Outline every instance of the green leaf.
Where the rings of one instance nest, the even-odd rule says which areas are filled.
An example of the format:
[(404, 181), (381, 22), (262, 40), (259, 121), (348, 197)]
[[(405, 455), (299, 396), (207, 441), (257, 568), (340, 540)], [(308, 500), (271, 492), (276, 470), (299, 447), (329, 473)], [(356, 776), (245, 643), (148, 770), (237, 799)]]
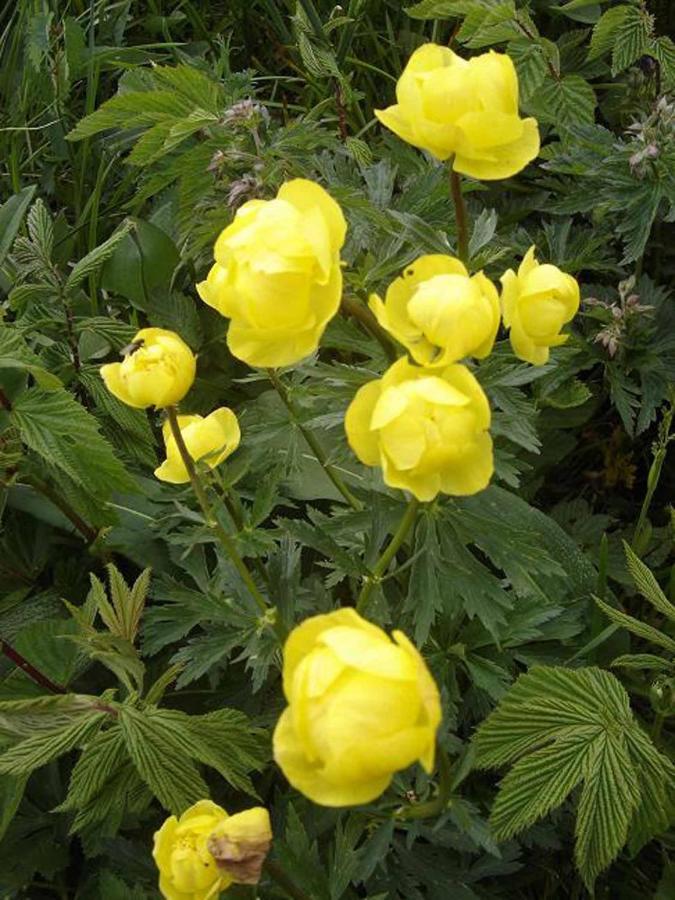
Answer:
[(88, 741), (97, 730), (106, 716), (103, 712), (90, 711), (89, 713), (63, 727), (41, 733), (21, 741), (0, 755), (0, 775), (4, 774), (18, 776), (26, 775), (72, 749)]
[(624, 539), (623, 544), (628, 569), (636, 586), (645, 599), (656, 609), (675, 623), (675, 607), (667, 598), (652, 572), (637, 556), (628, 543)]
[(210, 797), (208, 788), (186, 750), (180, 732), (159, 722), (131, 707), (125, 706), (120, 709), (119, 719), (129, 755), (140, 776), (163, 806), (178, 816), (197, 800)]
[(101, 276), (101, 285), (104, 289), (127, 298), (139, 309), (145, 310), (151, 302), (153, 293), (161, 294), (168, 291), (174, 271), (180, 261), (180, 255), (172, 239), (160, 228), (152, 223), (133, 218), (133, 234), (127, 233), (115, 247), (114, 251), (104, 264)]
[(506, 839), (528, 827), (564, 801), (578, 784), (582, 784), (577, 812), (575, 860), (590, 893), (597, 875), (611, 863), (628, 839), (629, 829), (634, 828), (636, 845), (668, 827), (673, 808), (662, 797), (673, 789), (673, 765), (654, 748), (633, 717), (626, 692), (614, 676), (597, 668), (572, 669), (536, 667), (520, 677), (474, 736), (477, 767), (491, 768), (514, 762), (514, 766), (501, 783), (490, 820), (498, 838)]
[(58, 809), (62, 811), (75, 810), (91, 802), (101, 791), (106, 782), (113, 776), (128, 759), (124, 735), (119, 725), (115, 724), (112, 728), (99, 732), (86, 746), (72, 770), (67, 796)]
[(1, 266), (16, 237), (36, 190), (36, 185), (32, 185), (11, 196), (0, 208), (0, 266)]
[(559, 128), (566, 126), (593, 123), (597, 101), (593, 88), (585, 79), (578, 75), (566, 75), (558, 79), (548, 78), (537, 90), (536, 97), (531, 98), (530, 105), (535, 111), (538, 118)]
[(90, 414), (66, 391), (46, 392), (37, 388), (30, 388), (22, 393), (15, 401), (9, 417), (20, 432), (22, 441), (48, 463), (62, 469), (74, 482), (87, 488), (92, 493), (108, 498), (114, 490), (127, 491), (135, 489), (135, 482), (118, 459), (112, 448), (100, 434), (97, 420)]
[(544, 45), (540, 40), (534, 41), (524, 37), (520, 37), (509, 42), (507, 49), (508, 55), (512, 58), (517, 70), (521, 101), (526, 102), (532, 97), (547, 78), (548, 68), (548, 56)]
[(616, 76), (619, 72), (623, 71), (638, 60), (642, 55), (648, 52), (653, 26), (653, 16), (648, 13), (646, 9), (635, 6), (630, 6), (627, 11), (620, 19), (612, 34), (613, 41), (612, 58), (612, 75)]
[(593, 60), (612, 51), (614, 47), (616, 32), (626, 17), (630, 15), (633, 8), (625, 3), (606, 10), (594, 27), (588, 56), (588, 60)]
[(127, 130), (141, 126), (149, 126), (164, 120), (185, 117), (191, 110), (191, 104), (183, 97), (169, 90), (163, 91), (129, 91), (116, 95), (101, 105), (97, 110), (80, 121), (66, 136), (68, 140), (77, 141), (91, 137), (101, 132), (116, 128)]
[(624, 736), (614, 733), (608, 729), (593, 740), (592, 754), (583, 760), (584, 784), (579, 801), (575, 831), (576, 837), (575, 860), (588, 890), (592, 893), (595, 879), (612, 861), (626, 842), (630, 821), (640, 799), (639, 775), (633, 766), (628, 753)]
[(673, 667), (672, 663), (668, 660), (654, 655), (645, 653), (646, 654), (626, 654), (618, 657), (611, 662), (612, 667), (616, 667), (641, 670), (670, 671)]
[(65, 289), (69, 293), (90, 275), (98, 271), (112, 255), (133, 226), (132, 222), (124, 222), (114, 234), (103, 243), (94, 249), (79, 261), (75, 265), (71, 271), (66, 282)]
[(482, 5), (474, 0), (420, 0), (422, 1), (404, 9), (408, 16), (417, 19), (431, 19), (462, 16), (466, 14), (473, 8)]
[(675, 654), (675, 640), (659, 630), (611, 606), (596, 596), (594, 601), (613, 623), (625, 629), (646, 641), (661, 647)]
[(39, 358), (28, 346), (19, 332), (13, 328), (0, 324), (0, 369), (19, 369), (28, 372), (44, 390), (55, 390), (63, 386), (61, 380), (43, 367)]
[(1, 842), (17, 811), (23, 797), (28, 775), (22, 775), (18, 776), (4, 775), (0, 777), (0, 840)]

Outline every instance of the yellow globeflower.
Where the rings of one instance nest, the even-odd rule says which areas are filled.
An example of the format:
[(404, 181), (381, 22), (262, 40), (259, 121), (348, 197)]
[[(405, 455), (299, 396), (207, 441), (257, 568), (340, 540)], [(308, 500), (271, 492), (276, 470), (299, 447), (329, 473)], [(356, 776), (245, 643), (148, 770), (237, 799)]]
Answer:
[[(235, 414), (230, 408), (222, 407), (205, 417), (198, 415), (181, 415), (177, 417), (179, 426), (187, 449), (193, 460), (202, 460), (212, 469), (219, 465), (237, 449), (240, 441), (240, 428)], [(189, 477), (167, 420), (163, 427), (163, 435), (166, 451), (166, 459), (153, 473), (160, 480), (176, 484), (189, 482)]]
[(488, 355), (492, 349), (500, 321), (499, 295), (495, 287), (481, 272), (471, 277), (465, 267), (458, 259), (444, 255), (426, 255), (419, 258), (405, 269), (402, 274), (388, 286), (384, 303), (378, 295), (371, 295), (369, 305), (380, 325), (408, 349), (415, 361), (424, 366), (444, 366), (468, 356), (482, 358)]
[(196, 803), (182, 814), (178, 820), (175, 815), (168, 818), (154, 837), (153, 856), (160, 872), (159, 889), (165, 900), (213, 900), (232, 883), (232, 879), (227, 872), (219, 868), (207, 845), (210, 836), (217, 826), (227, 820), (228, 814), (219, 806), (207, 799)]
[(147, 328), (139, 331), (126, 351), (125, 359), (120, 363), (113, 363), (102, 366), (100, 372), (108, 390), (116, 397), (132, 407), (141, 408), (152, 406), (160, 408), (176, 404), (187, 394), (194, 380), (196, 368), (196, 360), (191, 350), (178, 334), (168, 330), (157, 328)]
[(294, 179), (282, 185), (274, 201), (251, 200), (239, 209), (233, 222), (223, 230), (215, 244), (215, 262), (206, 280), (197, 285), (198, 294), (208, 304), (230, 319), (227, 341), (233, 355), (252, 366), (277, 367), (296, 363), (316, 350), (327, 323), (337, 312), (341, 297), (342, 279), (339, 254), (345, 238), (346, 224), (339, 206), (320, 185), (305, 179)]
[(576, 280), (553, 265), (538, 263), (533, 245), (520, 264), (517, 275), (513, 270), (508, 270), (502, 277), (502, 305), (504, 325), (510, 329), (510, 342), (517, 357), (535, 365), (542, 365), (548, 361), (551, 347), (561, 345), (568, 340), (569, 335), (560, 333), (562, 326), (573, 319), (580, 306), (580, 290)]
[(539, 152), (540, 142), (537, 122), (534, 118), (520, 119), (518, 109), (518, 79), (512, 60), (506, 55), (492, 51), (465, 60), (446, 47), (426, 43), (414, 52), (397, 83), (397, 104), (375, 112), (381, 122), (406, 142), (426, 150), (441, 161), (454, 156), (452, 165), (455, 171), (486, 180), (507, 178), (522, 170)]
[(256, 883), (272, 836), (269, 818), (266, 808), (257, 807), (232, 816), (219, 806), (208, 800), (202, 800), (193, 805), (178, 818), (174, 815), (168, 818), (154, 836), (153, 856), (160, 873), (159, 889), (165, 900), (214, 900), (233, 883)]
[(458, 496), (474, 494), (487, 486), (493, 474), (492, 440), (489, 433), (490, 411), (486, 396), (476, 379), (465, 365), (454, 364), (442, 369), (425, 369), (412, 365), (404, 358), (391, 366), (381, 379), (369, 382), (359, 389), (347, 411), (345, 425), (349, 444), (363, 464), (382, 467), (384, 480), (389, 486), (408, 490), (421, 501), (431, 501), (439, 492)]
[(400, 631), (393, 631), (393, 642), (384, 631), (360, 617), (354, 609), (344, 609), (307, 619), (292, 631), (284, 646), (283, 687), (288, 704), (274, 732), (274, 758), (292, 785), (316, 803), (334, 807), (357, 805), (375, 800), (387, 787), (395, 773), (418, 760), (428, 773), (433, 770), (436, 734), (441, 718), (439, 692), (419, 652)]

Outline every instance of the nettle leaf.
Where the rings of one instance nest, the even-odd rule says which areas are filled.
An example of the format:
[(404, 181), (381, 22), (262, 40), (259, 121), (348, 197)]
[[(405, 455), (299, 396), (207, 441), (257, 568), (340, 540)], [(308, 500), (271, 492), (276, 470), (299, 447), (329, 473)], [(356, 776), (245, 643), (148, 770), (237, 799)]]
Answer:
[(54, 390), (63, 387), (61, 380), (42, 366), (40, 359), (28, 346), (21, 334), (14, 328), (0, 325), (0, 369), (19, 369), (28, 372), (43, 390)]
[(30, 388), (22, 393), (15, 401), (9, 417), (20, 432), (22, 441), (48, 463), (62, 469), (74, 482), (85, 487), (92, 493), (107, 497), (115, 490), (126, 491), (135, 490), (135, 482), (118, 459), (110, 445), (100, 434), (98, 422), (67, 391), (46, 392), (37, 388)]
[(23, 776), (44, 765), (72, 749), (86, 742), (98, 729), (107, 714), (90, 709), (89, 713), (64, 726), (29, 737), (6, 750), (0, 756), (0, 775)]
[(474, 736), (478, 768), (495, 768), (513, 762), (513, 767), (501, 783), (490, 820), (497, 839), (504, 840), (523, 830), (561, 804), (578, 785), (582, 785), (577, 811), (575, 860), (590, 892), (597, 875), (611, 863), (628, 839), (631, 827), (637, 845), (669, 825), (675, 769), (654, 747), (633, 717), (626, 692), (614, 676), (597, 668), (571, 670), (560, 668), (535, 667), (520, 677)]
[(633, 7), (627, 4), (623, 4), (611, 8), (605, 11), (594, 27), (588, 57), (589, 61), (595, 59), (612, 51), (615, 44), (616, 31), (626, 18), (632, 11)]
[(120, 243), (133, 228), (133, 222), (124, 222), (114, 234), (76, 263), (68, 276), (65, 286), (66, 292), (71, 292), (90, 275), (96, 273), (113, 254)]
[(589, 82), (579, 75), (564, 75), (558, 79), (549, 78), (538, 87), (535, 97), (530, 98), (530, 106), (541, 121), (554, 125), (558, 130), (562, 127), (583, 124), (590, 124), (594, 122), (597, 100), (595, 92)]
[(612, 57), (612, 75), (616, 75), (634, 63), (648, 50), (654, 22), (653, 16), (644, 8), (631, 5), (621, 17), (612, 33), (613, 42)]
[(72, 770), (68, 792), (66, 798), (59, 808), (60, 811), (74, 810), (85, 806), (97, 797), (103, 787), (129, 758), (123, 732), (120, 726), (116, 724), (112, 728), (98, 733), (87, 745)]

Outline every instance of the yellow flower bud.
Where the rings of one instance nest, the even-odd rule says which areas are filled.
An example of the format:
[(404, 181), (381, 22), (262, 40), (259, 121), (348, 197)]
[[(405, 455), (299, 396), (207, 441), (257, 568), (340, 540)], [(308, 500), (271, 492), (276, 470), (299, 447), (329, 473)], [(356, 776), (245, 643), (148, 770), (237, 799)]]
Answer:
[(272, 838), (272, 831), (268, 811), (262, 807), (255, 807), (234, 815), (221, 822), (212, 833), (208, 842), (209, 849), (221, 869), (225, 869), (236, 883), (245, 884), (257, 884), (260, 879), (262, 866), (269, 850)]
[(109, 391), (116, 397), (132, 407), (141, 408), (152, 406), (159, 408), (170, 406), (178, 402), (186, 395), (194, 380), (196, 368), (196, 360), (191, 350), (180, 336), (171, 331), (158, 328), (146, 328), (137, 333), (122, 362), (104, 365), (99, 371)]
[(276, 367), (294, 364), (316, 350), (326, 325), (338, 310), (342, 287), (339, 253), (345, 238), (346, 224), (339, 206), (321, 186), (305, 179), (295, 179), (284, 184), (273, 201), (251, 200), (239, 209), (234, 220), (220, 235), (215, 244), (215, 262), (206, 280), (197, 285), (198, 294), (208, 304), (230, 319), (227, 340), (232, 355), (252, 366)]
[(517, 274), (509, 269), (502, 277), (502, 308), (504, 325), (510, 329), (510, 341), (515, 354), (521, 359), (538, 366), (548, 362), (551, 347), (557, 346), (567, 341), (569, 335), (560, 333), (562, 327), (574, 317), (580, 306), (580, 292), (578, 283), (573, 277), (550, 264), (539, 264), (535, 256), (535, 247), (532, 246), (521, 263)]
[(233, 882), (228, 872), (220, 868), (208, 848), (208, 840), (213, 831), (228, 818), (227, 813), (219, 806), (207, 799), (196, 803), (182, 814), (179, 819), (174, 816), (169, 817), (155, 834), (153, 856), (159, 871), (159, 890), (166, 900), (214, 900)]
[(482, 272), (470, 277), (465, 267), (458, 259), (444, 255), (427, 255), (419, 258), (405, 269), (401, 275), (388, 286), (384, 303), (377, 294), (371, 296), (369, 305), (381, 326), (407, 348), (417, 363), (426, 366), (445, 366), (468, 356), (483, 358), (491, 352), (499, 325), (500, 317), (499, 297), (496, 289)]
[[(232, 410), (225, 407), (221, 407), (205, 417), (198, 415), (183, 415), (176, 417), (187, 449), (193, 460), (203, 460), (212, 470), (229, 457), (238, 447), (240, 440), (240, 429), (236, 416)], [(166, 451), (166, 460), (154, 472), (155, 476), (162, 481), (178, 484), (189, 482), (189, 476), (173, 436), (168, 420), (163, 427), (163, 435)]]
[(412, 365), (404, 358), (392, 365), (381, 379), (369, 382), (359, 389), (347, 411), (345, 425), (348, 442), (358, 457), (365, 465), (382, 467), (385, 484), (409, 491), (421, 501), (431, 501), (439, 492), (459, 496), (474, 494), (487, 486), (493, 473), (492, 441), (489, 433), (490, 411), (486, 396), (473, 374), (462, 364), (454, 364), (442, 369), (429, 370)]
[(506, 55), (492, 51), (465, 60), (446, 47), (426, 43), (414, 52), (397, 83), (397, 104), (375, 112), (381, 122), (406, 142), (428, 151), (441, 161), (453, 156), (454, 171), (487, 180), (507, 178), (522, 170), (539, 152), (540, 142), (537, 122), (534, 118), (520, 119), (518, 111), (518, 79), (512, 60)]
[(389, 786), (394, 773), (419, 760), (427, 773), (433, 770), (436, 733), (442, 717), (438, 690), (419, 652), (400, 631), (393, 631), (393, 642), (381, 629), (361, 618), (354, 609), (344, 608), (329, 614), (310, 617), (292, 631), (284, 647), (283, 684), (288, 706), (278, 721), (273, 742), (275, 759), (292, 786), (320, 805), (339, 807), (371, 802)]

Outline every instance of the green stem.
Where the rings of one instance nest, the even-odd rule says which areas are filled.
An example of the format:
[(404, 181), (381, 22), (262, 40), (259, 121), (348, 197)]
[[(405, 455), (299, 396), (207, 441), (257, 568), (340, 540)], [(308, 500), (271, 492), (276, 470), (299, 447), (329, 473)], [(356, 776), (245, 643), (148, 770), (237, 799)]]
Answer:
[(466, 207), (462, 191), (461, 180), (461, 176), (452, 169), (450, 174), (451, 192), (455, 210), (456, 225), (457, 231), (457, 253), (458, 257), (463, 263), (467, 264), (469, 260), (469, 246), (468, 221)]
[(31, 476), (25, 479), (25, 483), (32, 487), (50, 501), (55, 507), (59, 509), (62, 513), (82, 536), (88, 544), (93, 544), (96, 540), (98, 536), (98, 531), (83, 520), (73, 508), (45, 482), (34, 476)]
[(274, 369), (267, 369), (268, 376), (277, 393), (289, 412), (291, 420), (301, 433), (318, 461), (333, 484), (353, 509), (359, 512), (363, 508), (362, 504), (349, 489), (335, 469), (328, 461), (326, 453), (312, 432), (301, 423), (299, 413), (292, 401), (289, 394), (277, 373)]
[(344, 313), (357, 319), (364, 327), (380, 344), (390, 362), (395, 362), (398, 357), (398, 353), (394, 344), (387, 333), (383, 330), (370, 310), (358, 300), (352, 297), (344, 296), (341, 303), (341, 308)]
[(653, 461), (648, 474), (647, 489), (641, 508), (636, 526), (632, 543), (632, 548), (639, 550), (643, 533), (645, 527), (650, 506), (655, 492), (659, 482), (664, 462), (666, 457), (668, 444), (670, 440), (670, 430), (672, 423), (674, 408), (672, 404), (664, 415), (659, 431), (659, 436), (655, 445)]
[(375, 587), (381, 580), (402, 544), (416, 519), (420, 501), (412, 497), (393, 537), (377, 561), (370, 575), (366, 577), (356, 604), (356, 612), (363, 613), (369, 602), (372, 593)]
[[(207, 525), (218, 538), (222, 546), (241, 578), (259, 609), (263, 617), (269, 617), (273, 610), (269, 607), (257, 586), (248, 568), (237, 551), (234, 543), (219, 521), (214, 512), (201, 479), (198, 474), (191, 456), (185, 444), (178, 421), (176, 406), (169, 406), (166, 410), (172, 434), (181, 457), (189, 476), (195, 496), (201, 508)], [(275, 622), (275, 629), (278, 635), (282, 637), (279, 624)]]
[(444, 749), (437, 745), (437, 753), (439, 773), (439, 782), (438, 793), (432, 800), (399, 809), (396, 814), (396, 818), (407, 820), (436, 817), (442, 814), (447, 807), (451, 792), (451, 767), (449, 759)]

